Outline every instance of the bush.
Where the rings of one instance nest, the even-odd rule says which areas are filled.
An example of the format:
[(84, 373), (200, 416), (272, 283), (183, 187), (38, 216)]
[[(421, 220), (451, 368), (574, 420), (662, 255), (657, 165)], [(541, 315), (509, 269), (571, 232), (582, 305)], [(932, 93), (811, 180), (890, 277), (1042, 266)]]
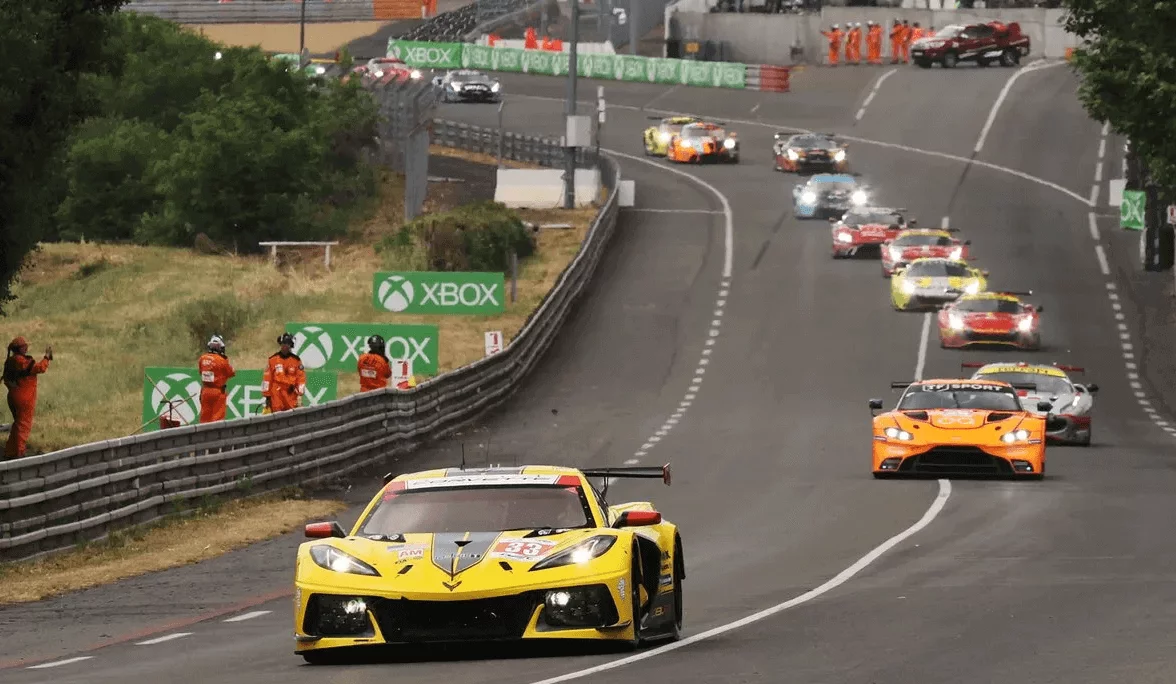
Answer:
[(232, 295), (221, 295), (214, 297), (193, 301), (180, 308), (176, 315), (188, 331), (196, 346), (203, 347), (212, 335), (219, 334), (229, 343), (249, 321), (251, 312), (250, 307)]
[(488, 201), (462, 206), (450, 211), (420, 217), (378, 243), (377, 249), (384, 257), (386, 266), (394, 269), (417, 268), (434, 271), (471, 271), (504, 272), (508, 270), (512, 251), (521, 259), (535, 254), (536, 242), (516, 212), (499, 203)]

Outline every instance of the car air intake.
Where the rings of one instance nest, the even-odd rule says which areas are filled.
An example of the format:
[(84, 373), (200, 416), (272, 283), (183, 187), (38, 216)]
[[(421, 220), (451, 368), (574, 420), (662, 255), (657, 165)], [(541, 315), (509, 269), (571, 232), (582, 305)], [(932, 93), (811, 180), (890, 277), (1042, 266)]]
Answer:
[(929, 414), (925, 411), (908, 411), (903, 413), (909, 418), (915, 420), (920, 420), (925, 421), (929, 420)]
[(990, 413), (986, 419), (986, 422), (996, 422), (1005, 420), (1014, 416), (1014, 413), (1000, 412), (993, 412), (995, 413)]

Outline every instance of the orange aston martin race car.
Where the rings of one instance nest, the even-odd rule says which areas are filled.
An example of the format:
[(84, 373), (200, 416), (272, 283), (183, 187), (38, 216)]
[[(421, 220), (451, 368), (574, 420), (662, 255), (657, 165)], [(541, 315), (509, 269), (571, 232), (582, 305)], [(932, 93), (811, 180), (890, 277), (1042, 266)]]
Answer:
[[(877, 415), (872, 414), (883, 407), (882, 399), (871, 399), (869, 403), (873, 420), (872, 468), (874, 478), (908, 475), (1012, 476), (1018, 478), (1040, 479), (1044, 477), (1046, 417), (1026, 409), (1018, 395), (1019, 386), (1005, 382), (975, 379), (939, 379), (892, 383), (892, 388), (904, 390), (893, 410)], [(1044, 413), (1050, 409), (1049, 402), (1038, 402), (1035, 408)]]
[(692, 163), (714, 162), (737, 163), (739, 159), (739, 144), (735, 133), (725, 131), (720, 124), (713, 122), (699, 122), (685, 125), (680, 132), (672, 136), (668, 145), (666, 156), (670, 161)]

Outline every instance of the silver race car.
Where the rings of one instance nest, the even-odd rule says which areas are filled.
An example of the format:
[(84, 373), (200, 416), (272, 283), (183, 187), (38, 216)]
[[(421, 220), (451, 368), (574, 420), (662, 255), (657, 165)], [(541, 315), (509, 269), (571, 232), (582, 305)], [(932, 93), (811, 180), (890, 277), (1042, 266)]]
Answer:
[(443, 76), (437, 76), (432, 79), (432, 83), (439, 91), (439, 96), (442, 102), (500, 102), (502, 95), (502, 89), (499, 81), (482, 72), (474, 70), (463, 69), (448, 72)]
[(1093, 395), (1099, 390), (1097, 384), (1082, 384), (1072, 382), (1067, 372), (1084, 373), (1084, 368), (1057, 364), (1032, 364), (1024, 362), (1008, 363), (991, 363), (965, 362), (960, 367), (976, 369), (972, 378), (1002, 381), (1021, 386), (1035, 386), (1033, 390), (1021, 389), (1022, 403), (1032, 411), (1043, 413), (1035, 410), (1038, 402), (1049, 402), (1053, 407), (1047, 412), (1046, 435), (1048, 442), (1086, 446), (1091, 444)]

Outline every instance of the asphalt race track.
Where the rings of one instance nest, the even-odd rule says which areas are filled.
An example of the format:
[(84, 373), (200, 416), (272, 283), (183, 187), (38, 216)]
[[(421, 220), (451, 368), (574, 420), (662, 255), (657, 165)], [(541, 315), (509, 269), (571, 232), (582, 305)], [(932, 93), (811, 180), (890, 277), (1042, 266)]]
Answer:
[[(670, 647), (626, 654), (415, 650), (379, 663), (330, 668), (307, 667), (292, 651), (290, 589), (292, 536), (206, 563), (30, 606), (0, 609), (1, 660), (48, 659), (40, 670), (23, 665), (3, 671), (4, 682), (415, 682), (545, 684), (577, 678), (599, 682), (783, 682), (1136, 683), (1169, 681), (1176, 616), (1176, 543), (1170, 527), (1176, 508), (1167, 423), (1145, 411), (1130, 377), (1133, 305), (1113, 308), (1114, 276), (1105, 266), (1131, 260), (1111, 220), (1089, 221), (1106, 213), (1106, 178), (1118, 176), (1120, 141), (1110, 139), (1081, 111), (1068, 67), (1055, 65), (1017, 73), (1010, 69), (897, 69), (875, 93), (873, 84), (892, 67), (804, 71), (787, 95), (604, 83), (610, 107), (602, 144), (619, 155), (624, 175), (637, 181), (637, 208), (625, 211), (595, 286), (524, 390), (472, 432), (431, 449), (412, 465), (453, 464), (463, 440), (472, 463), (489, 444), (489, 462), (552, 462), (586, 465), (674, 463), (674, 486), (619, 483), (610, 499), (650, 499), (683, 529), (687, 561), (685, 639)], [(994, 288), (1033, 290), (1045, 310), (1042, 352), (943, 351), (925, 315), (892, 312), (877, 260), (831, 260), (828, 223), (791, 218), (791, 177), (771, 171), (771, 133), (793, 127), (851, 135), (850, 159), (883, 204), (907, 207), (922, 225), (959, 227)], [(1045, 482), (875, 481), (869, 476), (869, 397), (892, 399), (890, 381), (958, 376), (960, 361), (1025, 358), (1082, 365), (1099, 386), (1091, 448), (1051, 447)], [(688, 111), (726, 120), (743, 140), (743, 161), (737, 166), (680, 167), (643, 157), (640, 136), (649, 115)], [(562, 80), (507, 76), (506, 127), (556, 135), (561, 128)], [(448, 105), (440, 116), (494, 126), (494, 106)], [(582, 81), (579, 97), (590, 111), (597, 83)], [(86, 652), (86, 645), (125, 635), (120, 644)], [(1100, 187), (1093, 210), (1090, 200), (1098, 163)]]

